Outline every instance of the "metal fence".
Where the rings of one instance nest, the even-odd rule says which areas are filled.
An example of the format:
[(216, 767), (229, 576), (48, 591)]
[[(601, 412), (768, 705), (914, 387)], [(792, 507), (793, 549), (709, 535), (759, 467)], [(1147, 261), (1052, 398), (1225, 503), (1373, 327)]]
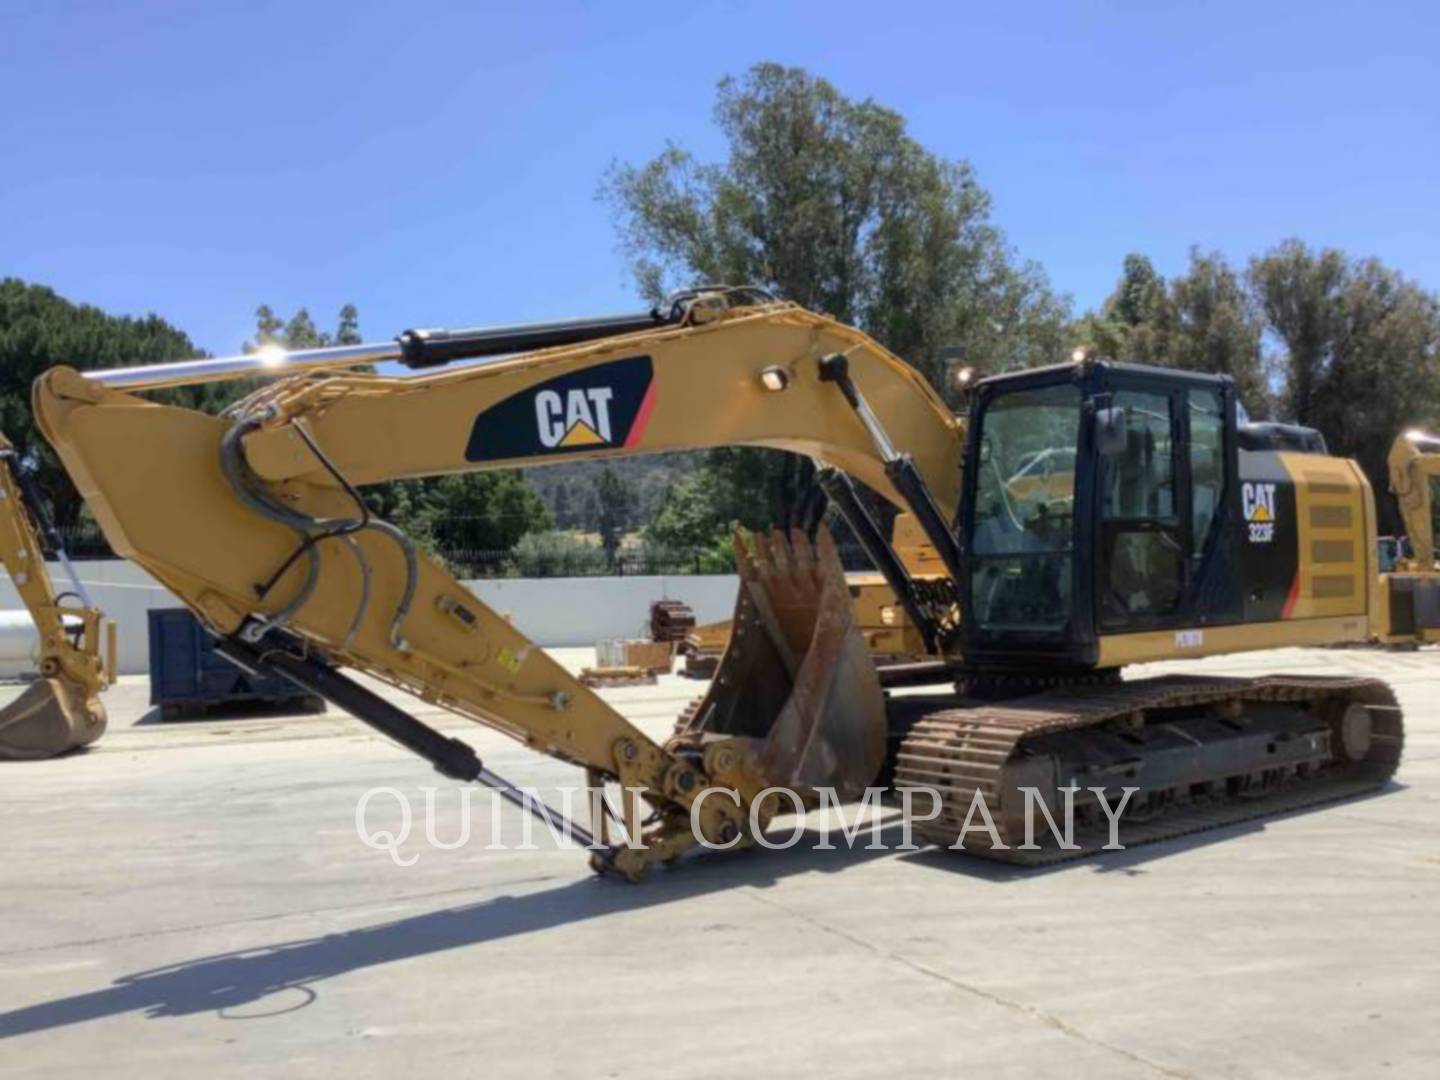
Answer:
[(729, 572), (733, 567), (718, 565), (713, 557), (702, 551), (678, 552), (622, 551), (611, 561), (603, 551), (570, 550), (551, 552), (458, 549), (441, 546), (435, 552), (455, 575), (463, 579), (519, 577), (530, 578), (602, 576), (681, 575)]

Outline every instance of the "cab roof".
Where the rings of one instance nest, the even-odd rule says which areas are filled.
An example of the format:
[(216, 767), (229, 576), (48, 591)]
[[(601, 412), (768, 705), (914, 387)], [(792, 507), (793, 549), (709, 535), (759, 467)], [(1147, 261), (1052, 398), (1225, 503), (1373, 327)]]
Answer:
[(1232, 376), (1105, 359), (1085, 359), (991, 375), (976, 381), (975, 390), (1014, 382), (1055, 381), (1055, 377), (1068, 372), (1076, 382), (1097, 374), (1109, 372), (1138, 375), (1195, 385), (1223, 386), (1234, 382)]

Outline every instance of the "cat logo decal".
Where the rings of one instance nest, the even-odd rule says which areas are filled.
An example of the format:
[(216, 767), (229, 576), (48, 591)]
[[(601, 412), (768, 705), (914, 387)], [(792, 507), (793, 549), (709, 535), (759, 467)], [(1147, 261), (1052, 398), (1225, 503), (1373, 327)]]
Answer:
[(1249, 539), (1251, 543), (1268, 543), (1274, 540), (1277, 505), (1276, 494), (1276, 484), (1247, 482), (1242, 485), (1242, 507), (1245, 519), (1248, 523)]
[(636, 356), (602, 363), (556, 377), (516, 393), (479, 414), (474, 421), (465, 453), (467, 462), (483, 462), (636, 446), (648, 425), (655, 401), (653, 366), (650, 356)]

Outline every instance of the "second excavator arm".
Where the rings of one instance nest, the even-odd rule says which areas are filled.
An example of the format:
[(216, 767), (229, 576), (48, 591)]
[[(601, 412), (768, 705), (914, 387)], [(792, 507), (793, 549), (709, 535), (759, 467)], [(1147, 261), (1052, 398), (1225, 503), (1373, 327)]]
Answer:
[(63, 551), (49, 526), (32, 481), (10, 441), (0, 433), (0, 559), (35, 626), (39, 642), (39, 678), (16, 700), (0, 709), (0, 759), (45, 759), (93, 742), (106, 728), (106, 715), (98, 694), (113, 682), (115, 657), (114, 625), (90, 602), (77, 578), (72, 593), (57, 593), (46, 566), (41, 540), (42, 530), (50, 533), (50, 544), (63, 556)]
[(1411, 547), (1413, 568), (1428, 572), (1436, 569), (1436, 492), (1440, 485), (1440, 438), (1418, 431), (1408, 431), (1396, 437), (1388, 456), (1390, 489), (1398, 501)]

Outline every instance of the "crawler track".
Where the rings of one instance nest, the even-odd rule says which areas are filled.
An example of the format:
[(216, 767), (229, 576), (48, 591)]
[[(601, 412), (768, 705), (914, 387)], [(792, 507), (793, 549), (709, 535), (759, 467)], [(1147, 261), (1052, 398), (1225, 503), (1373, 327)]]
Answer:
[[(1095, 806), (1076, 813), (1075, 848), (1061, 848), (1041, 818), (1033, 838), (1038, 847), (1026, 850), (1019, 785), (1030, 784), (1037, 767), (1048, 767), (1045, 736), (1079, 733), (1098, 744), (1135, 746), (1132, 754), (1109, 761), (1087, 753), (1082, 766), (1061, 762), (1055, 775), (1091, 777), (1070, 782), (1106, 786), (1118, 798), (1122, 785), (1140, 787), (1119, 823), (1119, 841), (1125, 848), (1357, 795), (1381, 787), (1398, 767), (1403, 747), (1403, 722), (1394, 694), (1384, 682), (1363, 678), (1318, 678), (1281, 675), (1252, 680), (1177, 676), (1106, 686), (1058, 688), (1013, 701), (934, 711), (918, 719), (899, 745), (895, 774), (896, 788), (930, 788), (941, 794), (941, 814), (929, 822), (919, 820), (928, 806), (915, 795), (916, 831), (938, 845), (954, 846), (969, 816), (976, 827), (983, 817), (971, 808), (978, 798), (988, 810), (1005, 849), (994, 848), (989, 832), (970, 831), (962, 844), (966, 852), (1025, 865), (1040, 865), (1082, 857), (1102, 849), (1110, 839), (1108, 822)], [(1180, 730), (1181, 718), (1197, 718), (1260, 746), (1231, 773), (1197, 772), (1159, 785), (1147, 784), (1146, 728), (1192, 740), (1196, 747), (1214, 750), (1221, 742), (1203, 743)], [(1268, 739), (1267, 712), (1282, 712), (1290, 727)]]

